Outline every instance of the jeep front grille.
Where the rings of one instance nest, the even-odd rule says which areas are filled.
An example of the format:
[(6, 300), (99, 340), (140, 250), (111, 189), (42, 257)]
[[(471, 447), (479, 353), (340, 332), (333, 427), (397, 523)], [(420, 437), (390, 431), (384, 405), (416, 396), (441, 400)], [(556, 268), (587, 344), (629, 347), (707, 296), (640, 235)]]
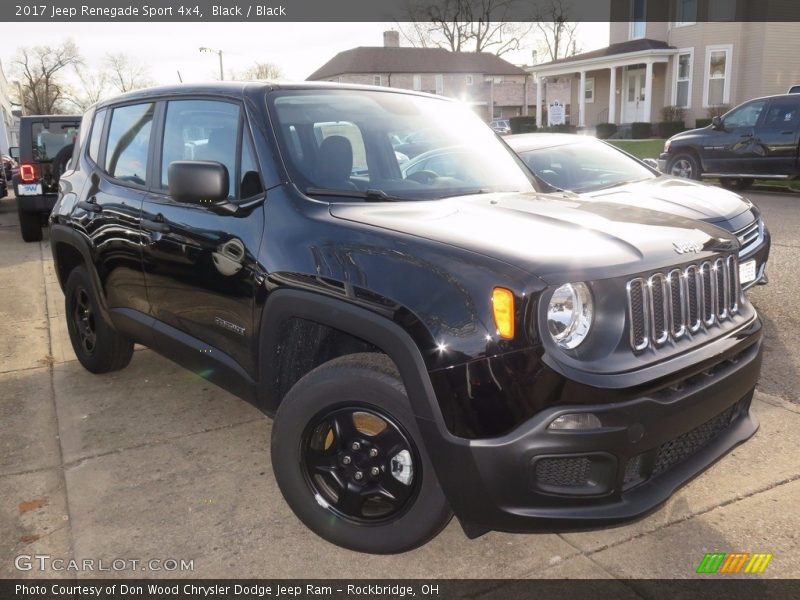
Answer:
[(736, 237), (740, 243), (741, 251), (745, 252), (749, 251), (751, 246), (759, 242), (762, 236), (761, 224), (760, 219), (757, 219), (748, 225), (735, 232)]
[(650, 347), (660, 347), (669, 340), (677, 341), (687, 335), (692, 335), (703, 329), (711, 329), (738, 313), (741, 290), (738, 275), (738, 261), (734, 254), (662, 273), (656, 273), (629, 281), (627, 285), (627, 297), (631, 348), (638, 352)]

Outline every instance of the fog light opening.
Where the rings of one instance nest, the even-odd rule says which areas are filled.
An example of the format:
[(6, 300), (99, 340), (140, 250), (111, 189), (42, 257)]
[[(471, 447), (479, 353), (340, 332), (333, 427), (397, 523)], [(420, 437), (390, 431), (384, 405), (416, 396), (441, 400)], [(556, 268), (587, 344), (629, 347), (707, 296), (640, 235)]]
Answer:
[(597, 429), (603, 427), (598, 416), (592, 413), (569, 413), (558, 417), (549, 424), (548, 429), (555, 430), (584, 430)]

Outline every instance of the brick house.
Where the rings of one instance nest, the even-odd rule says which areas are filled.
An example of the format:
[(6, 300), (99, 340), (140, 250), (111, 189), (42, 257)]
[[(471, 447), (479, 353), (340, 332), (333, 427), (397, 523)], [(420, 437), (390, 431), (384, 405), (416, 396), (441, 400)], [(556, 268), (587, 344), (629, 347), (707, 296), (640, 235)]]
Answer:
[(508, 62), (493, 54), (482, 52), (452, 52), (439, 48), (422, 48), (400, 47), (399, 31), (386, 31), (384, 35), (384, 45), (380, 47), (359, 47), (340, 52), (308, 77), (308, 81), (326, 81), (384, 86), (428, 92), (462, 100), (470, 105), (486, 120), (528, 114), (528, 104), (534, 90), (531, 78), (525, 70)]
[[(660, 122), (662, 107), (678, 105), (684, 108), (685, 124), (693, 128), (696, 119), (708, 117), (708, 108), (721, 105), (733, 106), (755, 97), (786, 92), (791, 84), (800, 83), (800, 37), (797, 22), (737, 22), (735, 11), (727, 13), (734, 4), (729, 2), (686, 0), (676, 3), (672, 21), (648, 21), (648, 0), (630, 0), (635, 20), (610, 22), (609, 47), (526, 68), (535, 82), (536, 92), (530, 97), (540, 99), (536, 113), (540, 124), (544, 119), (549, 81), (567, 85), (572, 107), (571, 123), (589, 127), (605, 122), (621, 124), (639, 121)], [(654, 11), (662, 8), (655, 0), (649, 0)], [(771, 0), (761, 0), (766, 9)], [(697, 22), (710, 18), (715, 22)]]

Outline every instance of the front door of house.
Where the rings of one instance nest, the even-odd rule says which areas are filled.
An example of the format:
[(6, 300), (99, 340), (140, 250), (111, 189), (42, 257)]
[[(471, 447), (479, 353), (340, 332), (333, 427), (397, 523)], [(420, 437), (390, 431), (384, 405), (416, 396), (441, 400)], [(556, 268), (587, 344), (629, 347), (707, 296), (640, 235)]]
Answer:
[(635, 122), (640, 122), (644, 120), (645, 104), (645, 68), (639, 67), (627, 67), (626, 72), (625, 92), (624, 115), (623, 120), (628, 123)]

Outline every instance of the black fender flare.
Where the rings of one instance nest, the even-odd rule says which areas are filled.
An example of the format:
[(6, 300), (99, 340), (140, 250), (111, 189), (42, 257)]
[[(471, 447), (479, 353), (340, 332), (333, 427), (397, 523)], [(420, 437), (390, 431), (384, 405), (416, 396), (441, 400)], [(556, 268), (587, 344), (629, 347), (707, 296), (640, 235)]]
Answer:
[[(259, 338), (259, 353), (260, 359), (259, 382), (268, 381), (270, 376), (265, 358), (270, 356), (279, 343), (280, 323), (292, 318), (301, 318), (334, 328), (364, 340), (384, 351), (395, 363), (403, 380), (415, 417), (431, 420), (441, 420), (440, 412), (421, 352), (409, 333), (396, 323), (387, 318), (367, 309), (345, 301), (317, 293), (294, 289), (277, 289), (270, 293), (264, 305)], [(277, 399), (264, 398), (266, 409), (270, 412), (277, 408)]]
[(81, 255), (93, 284), (98, 292), (100, 303), (99, 308), (107, 323), (112, 321), (102, 285), (88, 241), (78, 231), (65, 225), (51, 222), (50, 231), (51, 250), (53, 255), (56, 273), (62, 292), (67, 281), (62, 281), (61, 271), (58, 264), (57, 248), (58, 244), (66, 244), (77, 250)]
[[(385, 352), (395, 363), (403, 381), (411, 408), (422, 436), (422, 442), (434, 467), (438, 480), (454, 512), (470, 538), (482, 534), (487, 529), (471, 525), (470, 513), (474, 511), (474, 503), (464, 491), (470, 487), (469, 482), (479, 482), (481, 478), (471, 453), (469, 440), (454, 436), (446, 428), (427, 369), (420, 350), (409, 333), (392, 320), (367, 309), (335, 298), (312, 292), (283, 288), (272, 291), (264, 305), (259, 340), (259, 354), (262, 364), (277, 345), (281, 321), (291, 318), (302, 318), (335, 328), (367, 341)], [(260, 371), (259, 402), (264, 410), (278, 407), (274, 398), (274, 407), (269, 406), (271, 400), (264, 397), (263, 383), (268, 374)]]

